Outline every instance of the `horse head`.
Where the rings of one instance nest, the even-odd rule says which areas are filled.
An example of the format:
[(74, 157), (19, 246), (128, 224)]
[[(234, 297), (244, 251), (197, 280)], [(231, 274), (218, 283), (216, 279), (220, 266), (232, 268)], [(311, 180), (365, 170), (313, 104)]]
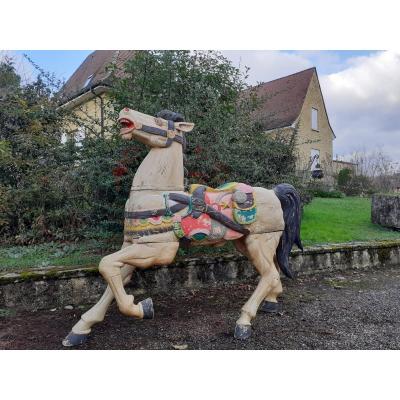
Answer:
[(175, 141), (182, 144), (184, 142), (183, 135), (184, 132), (189, 132), (194, 128), (194, 124), (183, 121), (183, 115), (166, 110), (164, 110), (158, 113), (156, 117), (151, 116), (128, 108), (124, 108), (119, 115), (118, 121), (121, 126), (120, 134), (123, 139), (128, 140), (134, 139), (151, 147), (159, 147), (163, 148), (168, 147)]

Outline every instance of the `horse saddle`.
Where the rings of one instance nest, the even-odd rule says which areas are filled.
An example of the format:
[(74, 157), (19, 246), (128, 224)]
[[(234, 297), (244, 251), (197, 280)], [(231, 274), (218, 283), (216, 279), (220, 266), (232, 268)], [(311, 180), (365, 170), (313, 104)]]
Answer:
[[(177, 193), (164, 194), (166, 207), (165, 209), (136, 212), (126, 212), (125, 218), (135, 219), (141, 218), (142, 228), (149, 224), (160, 229), (171, 228), (179, 239), (200, 240), (234, 240), (250, 232), (244, 225), (253, 223), (256, 219), (256, 205), (254, 199), (252, 186), (241, 183), (231, 182), (216, 188), (200, 185), (191, 185), (187, 194)], [(187, 207), (187, 213), (182, 215), (176, 213)], [(147, 229), (148, 234), (155, 233), (153, 229)]]

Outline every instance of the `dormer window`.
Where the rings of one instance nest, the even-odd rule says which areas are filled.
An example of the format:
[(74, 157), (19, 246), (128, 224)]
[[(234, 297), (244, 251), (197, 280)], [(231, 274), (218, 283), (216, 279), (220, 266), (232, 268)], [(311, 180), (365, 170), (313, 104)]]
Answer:
[(82, 89), (86, 87), (90, 82), (93, 76), (93, 74), (92, 74), (90, 75), (89, 75), (84, 84), (82, 87)]
[(312, 130), (318, 131), (318, 110), (314, 108), (312, 108), (311, 111), (311, 126)]

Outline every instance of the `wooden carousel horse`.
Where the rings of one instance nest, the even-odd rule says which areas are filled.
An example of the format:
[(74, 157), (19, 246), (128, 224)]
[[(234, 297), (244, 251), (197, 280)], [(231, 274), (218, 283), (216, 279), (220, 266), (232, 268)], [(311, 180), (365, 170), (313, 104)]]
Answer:
[(289, 262), (289, 254), (294, 243), (301, 249), (300, 232), (300, 197), (292, 185), (282, 183), (271, 190), (260, 187), (254, 187), (241, 183), (229, 183), (215, 189), (200, 185), (192, 185), (188, 191), (184, 192), (183, 147), (185, 143), (184, 135), (193, 129), (194, 124), (185, 122), (182, 115), (165, 110), (153, 117), (124, 107), (119, 116), (122, 139), (139, 141), (150, 147), (150, 151), (141, 164), (134, 176), (129, 198), (126, 203), (125, 216), (124, 240), (121, 250), (104, 257), (99, 264), (99, 270), (108, 285), (99, 302), (82, 315), (63, 342), (63, 346), (75, 346), (85, 342), (94, 324), (102, 321), (110, 304), (115, 299), (121, 313), (139, 319), (154, 318), (153, 301), (149, 298), (135, 304), (134, 296), (127, 294), (123, 286), (130, 281), (134, 269), (146, 269), (156, 265), (167, 265), (172, 263), (180, 245), (215, 246), (231, 240), (239, 251), (249, 259), (261, 276), (254, 292), (243, 306), (235, 328), (235, 338), (246, 339), (251, 335), (251, 322), (260, 307), (265, 312), (276, 312), (279, 308), (277, 297), (283, 292), (279, 270), (288, 276), (293, 277)]

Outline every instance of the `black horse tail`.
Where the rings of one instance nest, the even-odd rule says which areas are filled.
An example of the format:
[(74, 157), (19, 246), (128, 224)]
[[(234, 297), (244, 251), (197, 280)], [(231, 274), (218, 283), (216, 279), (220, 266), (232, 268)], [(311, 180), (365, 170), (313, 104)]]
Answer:
[(285, 226), (285, 228), (283, 232), (276, 252), (277, 262), (280, 268), (285, 275), (290, 278), (294, 278), (294, 273), (289, 263), (289, 257), (293, 244), (296, 244), (299, 249), (303, 250), (300, 237), (300, 225), (301, 219), (300, 206), (301, 202), (299, 194), (292, 185), (284, 183), (278, 185), (273, 189), (281, 204)]

